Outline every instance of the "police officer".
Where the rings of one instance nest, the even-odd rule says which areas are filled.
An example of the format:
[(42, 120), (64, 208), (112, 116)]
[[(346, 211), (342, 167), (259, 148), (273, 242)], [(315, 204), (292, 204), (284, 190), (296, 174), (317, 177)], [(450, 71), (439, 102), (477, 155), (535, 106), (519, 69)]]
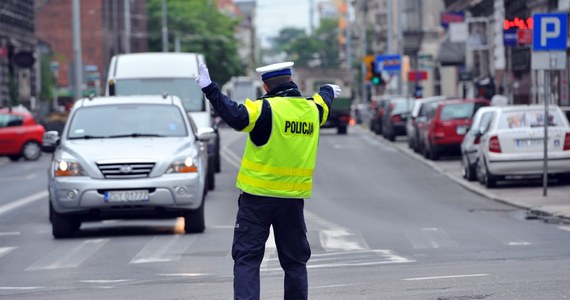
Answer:
[(232, 256), (234, 260), (234, 299), (260, 299), (260, 282), (259, 269), (264, 256), (265, 244), (272, 225), (279, 261), (285, 273), (284, 284), (284, 299), (308, 299), (307, 263), (311, 254), (306, 235), (306, 227), (303, 214), (304, 198), (311, 198), (313, 170), (315, 166), (319, 134), (319, 126), (326, 122), (333, 99), (340, 94), (340, 87), (331, 84), (325, 85), (310, 99), (302, 96), (296, 84), (291, 79), (293, 62), (284, 62), (255, 69), (261, 76), (266, 94), (255, 102), (247, 98), (242, 106), (222, 94), (217, 84), (212, 83), (206, 65), (200, 65), (197, 81), (202, 90), (220, 117), (235, 130), (249, 133), (237, 179), (236, 187), (242, 191), (239, 198), (232, 250)]

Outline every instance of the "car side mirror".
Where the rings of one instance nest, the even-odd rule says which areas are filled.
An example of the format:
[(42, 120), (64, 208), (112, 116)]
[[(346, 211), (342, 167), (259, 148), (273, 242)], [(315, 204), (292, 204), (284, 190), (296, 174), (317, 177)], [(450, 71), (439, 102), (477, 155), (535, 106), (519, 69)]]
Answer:
[(210, 127), (204, 127), (202, 128), (198, 128), (197, 133), (197, 140), (201, 141), (206, 142), (213, 140), (216, 138), (216, 134), (214, 129)]
[(42, 151), (47, 153), (51, 153), (55, 152), (55, 150), (60, 143), (60, 139), (59, 134), (57, 131), (49, 131), (44, 134), (43, 139)]

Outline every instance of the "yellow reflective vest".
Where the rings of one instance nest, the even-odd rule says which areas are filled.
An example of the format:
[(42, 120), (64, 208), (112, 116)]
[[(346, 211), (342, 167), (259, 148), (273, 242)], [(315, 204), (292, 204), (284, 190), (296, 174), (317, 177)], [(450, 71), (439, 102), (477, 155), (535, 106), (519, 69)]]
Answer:
[[(295, 97), (279, 97), (267, 98), (272, 109), (272, 127), (269, 140), (265, 145), (257, 146), (248, 137), (236, 183), (237, 188), (249, 194), (264, 196), (286, 198), (310, 198), (312, 194), (312, 176), (316, 161), (320, 125), (324, 124), (328, 115), (328, 109), (320, 95), (315, 94), (314, 98), (310, 99)], [(250, 116), (250, 123), (243, 131), (249, 131), (253, 128), (261, 110), (263, 100), (253, 102), (248, 99), (245, 104)], [(323, 106), (323, 118), (319, 123), (319, 112), (317, 105)]]

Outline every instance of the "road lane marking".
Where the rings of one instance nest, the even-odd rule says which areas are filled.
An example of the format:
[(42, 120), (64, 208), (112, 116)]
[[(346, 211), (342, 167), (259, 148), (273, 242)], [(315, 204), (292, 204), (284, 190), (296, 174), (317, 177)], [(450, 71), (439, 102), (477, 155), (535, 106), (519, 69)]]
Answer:
[(12, 236), (19, 235), (22, 233), (18, 232), (0, 232), (0, 236)]
[(433, 248), (433, 249), (449, 247), (458, 247), (458, 244), (441, 228), (428, 227), (426, 228), (421, 228), (418, 230), (404, 230), (405, 235), (415, 249), (428, 249)]
[(16, 249), (18, 247), (0, 247), (0, 257), (2, 257), (12, 251)]
[(118, 279), (114, 280), (81, 280), (78, 282), (85, 283), (90, 283), (101, 284), (118, 283), (127, 282), (132, 281), (129, 279)]
[(360, 234), (353, 233), (345, 229), (334, 229), (332, 230), (323, 230), (319, 231), (319, 237), (321, 245), (326, 251), (357, 251), (362, 250), (369, 249), (369, 247)]
[(47, 190), (45, 190), (26, 197), (0, 206), (0, 215), (23, 206), (34, 202), (42, 199), (48, 197), (49, 194)]
[(94, 239), (81, 242), (79, 245), (75, 245), (69, 249), (71, 244), (65, 244), (55, 249), (49, 254), (26, 269), (26, 271), (33, 270), (41, 270), (67, 268), (75, 268), (77, 267), (100, 249), (103, 245), (109, 241), (109, 239)]
[(205, 276), (209, 276), (209, 274), (199, 273), (166, 273), (164, 274), (159, 274), (159, 276), (174, 277), (194, 277)]
[(562, 230), (569, 231), (570, 233), (570, 226), (559, 226), (558, 228)]
[(464, 275), (454, 275), (442, 276), (424, 277), (410, 278), (402, 279), (405, 281), (418, 281), (429, 280), (448, 279), (461, 278), (478, 277), (489, 276), (489, 274), (468, 274)]
[(36, 174), (38, 173), (32, 173), (24, 176), (8, 177), (0, 178), (0, 182), (5, 181), (24, 181), (33, 179), (40, 175)]
[(4, 287), (0, 286), (0, 290), (28, 290), (43, 289), (43, 287), (36, 287), (32, 286), (28, 287)]
[(196, 240), (196, 236), (188, 236), (176, 235), (171, 237), (159, 236), (155, 237), (146, 245), (139, 252), (130, 262), (131, 264), (148, 263), (161, 262), (178, 261), (192, 243)]

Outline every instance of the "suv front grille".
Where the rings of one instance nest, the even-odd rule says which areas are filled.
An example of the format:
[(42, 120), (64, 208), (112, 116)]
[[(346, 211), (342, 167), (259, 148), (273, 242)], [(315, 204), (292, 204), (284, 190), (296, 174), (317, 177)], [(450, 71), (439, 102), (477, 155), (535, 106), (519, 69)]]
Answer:
[(106, 179), (126, 179), (147, 178), (154, 167), (155, 163), (110, 163), (106, 164), (96, 164)]

